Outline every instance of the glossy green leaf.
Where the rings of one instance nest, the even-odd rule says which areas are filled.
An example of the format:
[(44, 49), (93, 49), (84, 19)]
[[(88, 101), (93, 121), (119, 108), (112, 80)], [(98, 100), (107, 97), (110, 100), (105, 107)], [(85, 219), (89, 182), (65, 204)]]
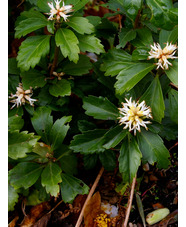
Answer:
[(115, 120), (118, 118), (119, 114), (119, 112), (116, 106), (110, 102), (107, 98), (91, 96), (90, 96), (83, 98), (83, 107), (86, 111), (85, 113), (90, 116), (92, 116), (96, 119), (109, 120)]
[(18, 194), (14, 188), (10, 185), (8, 185), (8, 211), (13, 211), (14, 209), (15, 204), (18, 202), (19, 195)]
[(22, 158), (27, 156), (27, 153), (32, 152), (33, 146), (35, 146), (35, 145), (40, 138), (39, 136), (36, 136), (32, 133), (28, 134), (27, 130), (19, 133), (19, 131), (9, 131), (8, 137), (9, 141), (8, 148), (8, 155), (10, 158), (15, 159)]
[(43, 166), (39, 164), (30, 162), (21, 162), (12, 169), (9, 172), (9, 174), (10, 184), (16, 189), (23, 187), (26, 189), (30, 188), (37, 180), (42, 172)]
[(32, 36), (23, 41), (19, 49), (18, 55), (17, 57), (18, 63), (18, 67), (25, 71), (29, 70), (30, 67), (33, 68), (38, 64), (41, 58), (41, 57), (45, 57), (49, 52), (50, 44), (50, 36), (46, 35), (43, 35), (39, 36)]
[(163, 50), (164, 46), (165, 48), (165, 43), (169, 42), (170, 43), (175, 44), (177, 42), (178, 38), (178, 26), (175, 26), (173, 30), (171, 31), (169, 31), (161, 29), (159, 36), (159, 42)]
[(8, 127), (10, 131), (17, 130), (21, 130), (22, 126), (23, 128), (24, 122), (24, 121), (21, 116), (15, 115), (8, 118)]
[(73, 9), (76, 11), (77, 11), (84, 7), (89, 1), (90, 0), (65, 0), (65, 4), (67, 5), (72, 4), (73, 5)]
[(49, 139), (50, 131), (52, 127), (53, 123), (53, 117), (49, 114), (51, 114), (51, 109), (48, 108), (44, 106), (36, 109), (32, 118), (31, 119), (32, 124), (36, 132), (40, 135), (42, 139), (45, 143), (49, 144)]
[(108, 171), (113, 171), (116, 167), (116, 153), (114, 151), (110, 150), (106, 150), (105, 152), (99, 154), (99, 158), (104, 168)]
[(78, 128), (80, 132), (84, 132), (90, 130), (92, 130), (96, 128), (96, 125), (93, 123), (89, 121), (85, 120), (79, 120), (78, 123)]
[(154, 120), (159, 122), (160, 124), (163, 117), (164, 117), (164, 113), (165, 107), (163, 95), (161, 85), (158, 77), (155, 77), (148, 88), (140, 99), (140, 101), (141, 101), (145, 100), (146, 104), (151, 107), (152, 111), (152, 115)]
[(58, 183), (60, 183), (62, 182), (61, 175), (62, 170), (61, 169), (58, 165), (50, 161), (43, 171), (41, 175), (41, 183), (43, 187), (46, 187), (46, 192), (51, 194), (51, 195), (56, 197), (59, 192), (60, 189)]
[[(173, 5), (171, 0), (146, 0), (147, 4), (151, 10), (152, 12), (151, 23), (158, 27), (168, 30), (172, 29), (175, 24), (177, 22), (171, 20), (170, 15), (170, 9), (173, 8)], [(172, 22), (176, 22), (174, 23)]]
[(172, 63), (172, 67), (171, 65), (168, 70), (165, 70), (165, 72), (168, 77), (171, 81), (172, 82), (176, 85), (178, 85), (178, 62), (174, 60)]
[(82, 52), (86, 52), (87, 51), (89, 52), (98, 54), (103, 53), (105, 52), (102, 43), (101, 45), (101, 41), (93, 35), (78, 35), (77, 38), (78, 36), (79, 43), (79, 47)]
[(33, 69), (32, 69), (26, 72), (21, 72), (22, 81), (23, 87), (25, 90), (30, 89), (30, 87), (35, 88), (40, 87), (44, 87), (44, 85), (48, 82), (45, 80), (46, 78), (40, 71)]
[(68, 96), (71, 94), (71, 87), (70, 82), (64, 79), (61, 80), (56, 82), (56, 84), (50, 85), (49, 90), (50, 94), (56, 97), (61, 96), (61, 97)]
[(169, 113), (172, 121), (178, 124), (178, 91), (177, 91), (173, 89), (171, 89), (168, 94), (169, 102)]
[(92, 65), (90, 61), (90, 58), (85, 55), (80, 55), (79, 58), (79, 62), (78, 60), (77, 64), (70, 62), (66, 62), (62, 68), (62, 71), (66, 74), (76, 76), (80, 76), (86, 74), (88, 74), (90, 69), (92, 68)]
[(17, 66), (17, 63), (16, 58), (8, 58), (8, 73), (11, 74), (19, 75), (20, 74), (20, 70)]
[(61, 190), (62, 198), (65, 203), (72, 203), (75, 198), (78, 194), (85, 195), (83, 194), (88, 194), (89, 188), (84, 182), (79, 179), (76, 178), (68, 174), (66, 174), (62, 173), (62, 177)]
[(134, 21), (138, 13), (138, 12), (141, 8), (142, 4), (142, 0), (124, 0), (123, 2), (123, 6), (125, 10), (127, 15)]
[(107, 130), (97, 129), (93, 130), (92, 130), (84, 132), (83, 134), (77, 135), (74, 136), (72, 141), (70, 145), (70, 149), (72, 149), (75, 153), (79, 152), (83, 154), (91, 154), (97, 152), (102, 152), (105, 150), (102, 146), (103, 142), (103, 137)]
[(90, 170), (88, 169), (93, 169), (96, 165), (98, 161), (98, 154), (94, 153), (94, 154), (83, 155), (83, 160), (85, 169)]
[(114, 148), (116, 146), (124, 139), (127, 134), (128, 131), (123, 129), (123, 126), (119, 126), (119, 125), (109, 130), (104, 136), (104, 142), (103, 147), (106, 149)]
[(146, 130), (142, 129), (141, 133), (140, 133), (137, 135), (138, 141), (139, 146), (142, 153), (144, 162), (149, 162), (150, 164), (154, 164), (154, 162), (157, 162), (157, 167), (160, 168), (164, 168), (164, 169), (168, 168), (169, 164), (170, 164), (169, 157), (170, 157), (169, 152), (166, 148), (163, 143), (163, 141), (159, 135)]
[(21, 36), (24, 36), (36, 30), (44, 27), (47, 26), (47, 22), (48, 24), (46, 17), (39, 12), (37, 11), (35, 11), (33, 17), (30, 17), (26, 19), (21, 21), (16, 27), (15, 30), (16, 30), (15, 34), (15, 38), (21, 38)]
[(119, 43), (116, 47), (117, 49), (122, 48), (124, 48), (127, 43), (128, 42), (132, 40), (136, 37), (136, 31), (132, 29), (124, 28), (123, 27), (119, 33)]
[(74, 61), (72, 62), (77, 63), (79, 59), (79, 55), (78, 55), (80, 52), (78, 45), (79, 42), (77, 38), (74, 33), (70, 30), (65, 28), (61, 28), (59, 29), (58, 29), (55, 35), (55, 37), (56, 45), (60, 47), (62, 53), (65, 58), (68, 57), (70, 61)]
[(54, 150), (58, 148), (62, 143), (68, 131), (68, 129), (71, 127), (67, 124), (68, 125), (64, 125), (69, 122), (70, 122), (72, 117), (70, 116), (65, 116), (60, 119), (56, 120), (56, 121), (53, 125), (50, 132), (50, 142), (52, 150)]
[(72, 19), (71, 17), (67, 23), (67, 25), (74, 29), (77, 32), (81, 34), (90, 34), (94, 32), (94, 27), (90, 22), (89, 24), (89, 20), (83, 17), (72, 17)]
[(124, 181), (129, 183), (132, 182), (133, 178), (134, 178), (141, 163), (141, 159), (142, 155), (140, 151), (137, 143), (135, 138), (131, 136), (130, 140), (130, 142), (128, 138), (125, 139), (122, 145), (120, 150), (119, 163), (119, 169)]
[(155, 67), (153, 64), (147, 63), (133, 63), (132, 65), (127, 68), (123, 69), (118, 75), (117, 78), (116, 76), (117, 81), (115, 84), (116, 92), (121, 95), (126, 91), (128, 91), (132, 89), (141, 79)]
[(139, 28), (141, 29), (136, 29), (137, 35), (135, 39), (130, 42), (136, 47), (140, 47), (145, 46), (150, 48), (150, 45), (154, 44), (153, 43), (152, 32), (147, 28)]
[(132, 59), (133, 61), (140, 60), (147, 60), (147, 59), (149, 55), (150, 48), (146, 47), (139, 47), (135, 49), (132, 54)]
[(101, 71), (106, 71), (105, 74), (105, 76), (114, 76), (118, 74), (121, 70), (127, 67), (132, 64), (132, 56), (126, 52), (122, 50), (112, 49), (110, 50), (109, 50), (107, 54), (104, 55), (103, 59), (103, 63), (100, 68)]

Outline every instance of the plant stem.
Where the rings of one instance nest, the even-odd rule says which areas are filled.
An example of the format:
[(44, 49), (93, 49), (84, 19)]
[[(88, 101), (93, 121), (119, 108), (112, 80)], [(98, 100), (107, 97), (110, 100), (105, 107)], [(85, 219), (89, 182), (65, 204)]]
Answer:
[(95, 181), (92, 187), (86, 200), (84, 204), (78, 219), (76, 224), (75, 227), (79, 227), (81, 224), (83, 217), (85, 208), (86, 208), (88, 202), (92, 196), (102, 175), (104, 170), (104, 168), (102, 167), (99, 172)]
[(134, 191), (136, 180), (136, 175), (133, 179), (131, 187), (130, 195), (128, 201), (126, 213), (126, 216), (123, 224), (122, 227), (127, 227), (127, 225), (129, 217), (132, 204), (133, 197), (134, 193)]
[(60, 48), (56, 46), (55, 49), (54, 55), (54, 59), (52, 64), (50, 72), (50, 75), (51, 77), (57, 64), (58, 59), (59, 51)]

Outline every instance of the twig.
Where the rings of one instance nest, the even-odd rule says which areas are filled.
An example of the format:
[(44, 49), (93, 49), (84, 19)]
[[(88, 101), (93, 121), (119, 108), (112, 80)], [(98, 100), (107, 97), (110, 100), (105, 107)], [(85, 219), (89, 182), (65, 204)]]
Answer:
[(177, 90), (178, 90), (178, 86), (171, 82), (170, 85), (176, 89)]
[(23, 4), (25, 0), (22, 0), (21, 3), (18, 4), (17, 8), (18, 8)]
[(85, 208), (86, 208), (88, 202), (92, 196), (95, 190), (102, 175), (104, 170), (104, 168), (102, 167), (98, 174), (96, 179), (92, 187), (86, 200), (84, 204), (78, 219), (76, 224), (75, 227), (79, 227), (81, 224), (83, 217)]
[(59, 51), (59, 47), (56, 46), (55, 49), (54, 58), (51, 68), (50, 73), (50, 75), (51, 77), (57, 64)]
[(176, 142), (169, 150), (169, 151), (173, 149), (174, 147), (178, 146), (178, 142)]
[(127, 227), (127, 225), (130, 213), (132, 203), (134, 192), (135, 185), (136, 181), (136, 175), (133, 179), (131, 187), (130, 195), (128, 201), (126, 213), (126, 216), (123, 224), (122, 227)]
[(55, 210), (63, 201), (62, 199), (55, 207), (50, 210), (47, 214), (49, 214)]

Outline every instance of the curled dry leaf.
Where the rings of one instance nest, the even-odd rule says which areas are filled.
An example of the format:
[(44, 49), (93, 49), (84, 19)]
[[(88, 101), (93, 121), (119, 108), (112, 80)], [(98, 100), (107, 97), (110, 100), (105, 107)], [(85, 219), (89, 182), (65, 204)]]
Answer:
[(15, 227), (16, 223), (19, 218), (19, 216), (17, 216), (9, 223), (8, 227)]
[(99, 192), (96, 192), (89, 201), (85, 209), (84, 214), (84, 221), (85, 227), (89, 227), (94, 225), (94, 219), (95, 219), (97, 215), (100, 210), (101, 204), (101, 197)]

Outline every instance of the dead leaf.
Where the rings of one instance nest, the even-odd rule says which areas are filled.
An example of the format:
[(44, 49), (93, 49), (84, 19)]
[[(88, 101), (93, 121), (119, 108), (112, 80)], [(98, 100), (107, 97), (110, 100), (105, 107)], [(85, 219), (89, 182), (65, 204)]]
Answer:
[(94, 219), (95, 219), (97, 215), (100, 210), (101, 206), (101, 197), (99, 192), (96, 192), (88, 202), (84, 212), (84, 221), (85, 227), (93, 227), (94, 225)]
[(158, 227), (167, 227), (168, 224), (172, 224), (178, 221), (178, 210), (176, 210), (171, 213), (159, 223)]
[(152, 175), (150, 175), (149, 178), (150, 181), (158, 181), (158, 178), (156, 176)]
[(47, 210), (47, 211), (51, 209), (51, 208), (48, 202), (44, 202), (42, 203), (37, 205), (31, 208), (30, 213), (26, 216), (25, 217), (22, 222), (20, 226), (23, 227), (30, 227), (34, 225), (38, 219), (42, 217), (45, 211)]
[(152, 205), (154, 209), (158, 209), (163, 208), (165, 207), (160, 203), (157, 203)]
[(34, 227), (47, 227), (48, 221), (49, 221), (51, 217), (51, 213), (49, 213), (45, 215), (36, 222), (33, 226)]
[(17, 216), (9, 223), (8, 227), (14, 227), (15, 226), (17, 221), (19, 218), (19, 216)]

